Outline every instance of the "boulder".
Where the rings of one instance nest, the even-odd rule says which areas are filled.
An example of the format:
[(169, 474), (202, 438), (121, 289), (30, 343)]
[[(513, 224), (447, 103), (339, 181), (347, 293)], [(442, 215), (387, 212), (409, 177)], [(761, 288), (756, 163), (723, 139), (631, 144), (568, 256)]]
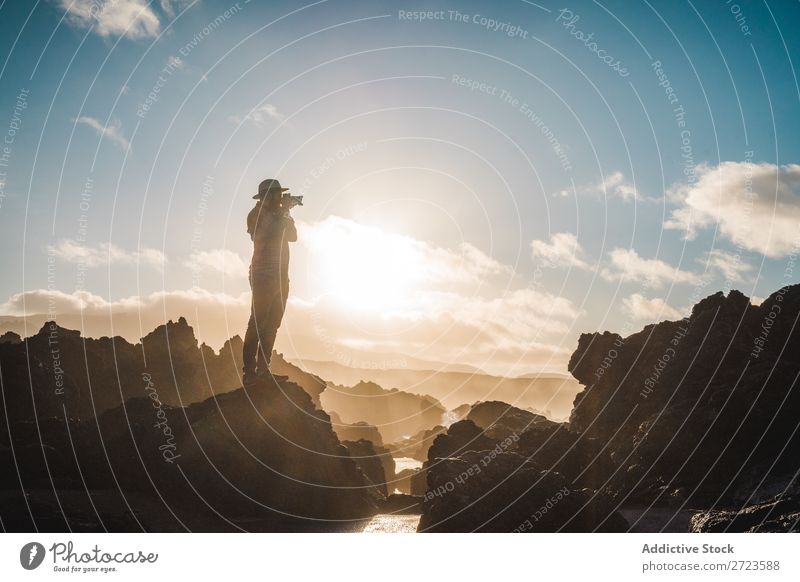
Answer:
[(492, 458), (491, 451), (470, 451), (457, 456), (430, 461), (427, 471), (428, 489), (424, 498), (422, 516), (418, 532), (619, 532), (627, 530), (628, 524), (604, 495), (587, 489), (575, 490), (564, 476), (554, 471), (545, 471), (524, 457), (513, 452), (505, 452)]
[(486, 436), (504, 438), (513, 433), (519, 434), (536, 424), (554, 424), (544, 416), (527, 411), (499, 401), (477, 402), (467, 414), (466, 418), (485, 430)]
[(469, 419), (452, 425), (447, 433), (438, 437), (431, 448), (423, 470), (427, 480), (419, 531), (458, 532), (480, 531), (501, 532), (524, 531), (625, 531), (628, 525), (604, 493), (574, 485), (573, 480), (543, 464), (525, 447), (520, 448), (531, 428), (519, 435), (512, 431), (504, 438), (490, 438)]

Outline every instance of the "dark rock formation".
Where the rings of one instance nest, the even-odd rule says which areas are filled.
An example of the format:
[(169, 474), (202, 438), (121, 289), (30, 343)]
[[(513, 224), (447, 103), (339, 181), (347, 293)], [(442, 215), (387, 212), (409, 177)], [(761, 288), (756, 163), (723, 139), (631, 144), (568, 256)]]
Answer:
[(417, 470), (409, 477), (410, 489), (410, 494), (413, 496), (417, 496), (421, 497), (425, 495), (427, 491), (427, 473), (424, 467)]
[(695, 514), (691, 519), (691, 531), (700, 533), (715, 532), (800, 532), (800, 496), (794, 495), (781, 495), (766, 502), (746, 506), (738, 510), (711, 510)]
[(426, 532), (590, 532), (594, 531), (611, 532), (626, 531), (627, 523), (604, 496), (588, 489), (574, 490), (565, 477), (554, 471), (543, 470), (530, 460), (513, 452), (507, 452), (491, 457), (489, 451), (470, 451), (459, 456), (431, 460), (427, 469), (428, 491), (425, 497), (419, 531)]
[[(18, 420), (1, 433), (0, 451), (4, 467), (17, 467), (19, 472), (3, 471), (3, 498), (14, 499), (19, 510), (14, 516), (3, 515), (5, 528), (18, 531), (34, 531), (34, 519), (39, 530), (63, 531), (83, 519), (77, 504), (66, 504), (63, 515), (52, 493), (55, 487), (60, 498), (80, 497), (107, 498), (106, 506), (99, 514), (101, 532), (105, 517), (122, 529), (160, 531), (233, 531), (237, 530), (276, 531), (319, 528), (320, 520), (357, 520), (376, 512), (370, 484), (332, 430), (328, 415), (315, 407), (309, 394), (290, 381), (279, 384), (270, 381), (218, 395), (183, 408), (172, 407), (160, 400), (158, 391), (150, 391), (148, 398), (136, 398), (101, 415), (96, 422), (59, 417)], [(39, 510), (27, 511), (23, 494), (51, 492)]]
[(750, 498), (760, 499), (759, 484), (787, 478), (800, 470), (800, 436), (796, 430), (800, 396), (797, 384), (800, 371), (800, 334), (796, 326), (800, 311), (800, 285), (777, 290), (759, 306), (754, 306), (740, 292), (716, 293), (697, 303), (688, 319), (651, 325), (626, 338), (610, 333), (582, 335), (568, 367), (585, 388), (576, 398), (569, 429), (606, 442), (613, 463), (622, 468), (610, 487), (627, 500), (717, 506)]
[(505, 437), (512, 433), (520, 434), (535, 424), (554, 424), (545, 417), (498, 401), (478, 402), (473, 406), (465, 418), (482, 428), (487, 436), (494, 437), (501, 435)]
[(121, 338), (83, 338), (78, 331), (64, 329), (53, 322), (47, 322), (38, 333), (19, 344), (0, 343), (0, 368), (5, 389), (6, 407), (10, 414), (30, 419), (34, 405), (37, 417), (64, 416), (81, 419), (88, 419), (120, 405), (130, 398), (147, 396), (145, 385), (152, 383), (157, 389), (162, 402), (171, 406), (186, 405), (235, 388), (240, 385), (241, 350), (236, 348), (238, 337), (229, 341), (217, 355), (205, 345), (199, 347), (191, 328), (182, 317), (177, 323), (171, 322), (161, 326), (143, 338), (142, 343), (134, 345)]
[(20, 336), (16, 333), (12, 331), (7, 331), (0, 336), (0, 344), (4, 343), (13, 344), (19, 344), (22, 340)]
[(483, 430), (470, 420), (463, 420), (451, 425), (446, 433), (438, 436), (434, 441), (428, 452), (428, 463), (432, 459), (456, 456), (465, 451), (471, 451), (492, 449), (497, 445), (498, 441), (487, 436)]
[[(578, 435), (569, 432), (565, 426), (512, 407), (493, 403), (476, 416), (486, 421), (494, 437), (468, 419), (452, 425), (446, 434), (438, 437), (429, 451), (429, 457), (424, 466), (427, 481), (420, 531), (490, 531), (499, 532), (522, 531), (626, 531), (627, 524), (605, 494), (594, 489), (582, 488), (582, 483), (594, 484), (590, 478), (579, 478), (586, 457), (591, 455), (586, 445), (581, 443)], [(501, 412), (511, 420), (506, 425), (501, 422)]]
[(351, 457), (367, 478), (375, 487), (378, 499), (385, 499), (393, 490), (393, 485), (389, 484), (393, 480), (395, 473), (395, 462), (387, 448), (375, 445), (370, 441), (362, 439), (357, 441), (342, 441), (343, 445), (347, 448)]
[[(47, 322), (38, 333), (28, 338), (22, 343), (12, 341), (0, 342), (0, 368), (6, 391), (6, 405), (11, 414), (21, 413), (22, 418), (30, 418), (33, 402), (39, 417), (66, 416), (87, 420), (132, 398), (147, 396), (146, 385), (153, 384), (162, 402), (171, 406), (184, 406), (234, 389), (241, 385), (242, 341), (238, 335), (227, 341), (217, 354), (205, 344), (199, 345), (193, 331), (184, 318), (158, 327), (134, 345), (119, 337), (98, 339), (82, 337), (80, 332), (63, 328), (52, 322)], [(286, 362), (280, 354), (273, 354), (273, 366), (275, 373), (287, 376), (311, 395), (315, 405), (319, 408), (319, 395), (325, 387), (324, 381)]]

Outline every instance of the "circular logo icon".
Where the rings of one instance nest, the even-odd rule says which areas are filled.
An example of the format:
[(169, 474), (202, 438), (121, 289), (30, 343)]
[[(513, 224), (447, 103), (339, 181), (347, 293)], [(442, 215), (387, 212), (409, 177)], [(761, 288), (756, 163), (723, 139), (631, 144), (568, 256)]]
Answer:
[(23, 568), (27, 570), (32, 570), (40, 566), (44, 559), (46, 554), (44, 546), (37, 542), (30, 542), (23, 546), (20, 552), (20, 562)]

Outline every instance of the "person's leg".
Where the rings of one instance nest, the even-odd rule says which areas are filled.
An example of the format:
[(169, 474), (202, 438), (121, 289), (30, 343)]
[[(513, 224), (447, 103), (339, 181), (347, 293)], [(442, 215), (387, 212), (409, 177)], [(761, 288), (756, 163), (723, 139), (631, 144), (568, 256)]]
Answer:
[[(255, 301), (251, 299), (251, 306), (250, 315), (243, 343), (243, 374), (254, 373), (256, 365), (256, 355), (258, 347), (258, 337), (255, 314)], [(252, 280), (251, 282), (251, 292), (252, 290)], [(255, 292), (252, 296), (255, 297)]]
[(252, 349), (249, 362), (251, 366), (250, 371), (254, 375), (257, 365), (260, 370), (264, 367), (263, 352), (261, 345), (265, 338), (265, 322), (269, 321), (269, 315), (273, 299), (273, 285), (269, 285), (269, 280), (266, 276), (255, 275), (251, 277), (252, 299), (251, 315), (245, 340), (248, 345), (248, 355)]
[(251, 311), (243, 343), (243, 371), (252, 371), (256, 365), (256, 357), (258, 342), (258, 338), (254, 315), (251, 306)]
[(269, 293), (268, 306), (265, 311), (263, 319), (258, 322), (259, 338), (259, 353), (258, 357), (259, 365), (259, 371), (267, 371), (269, 367), (278, 329), (282, 318), (283, 308), (283, 303), (279, 288), (276, 285)]

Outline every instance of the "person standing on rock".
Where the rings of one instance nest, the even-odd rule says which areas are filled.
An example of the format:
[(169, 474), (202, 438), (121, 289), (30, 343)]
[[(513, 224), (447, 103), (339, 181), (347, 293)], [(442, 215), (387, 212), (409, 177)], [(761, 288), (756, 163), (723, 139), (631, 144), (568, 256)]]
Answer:
[(257, 194), (253, 197), (257, 201), (247, 218), (247, 229), (253, 243), (253, 253), (251, 261), (249, 276), (252, 293), (251, 311), (243, 346), (243, 384), (252, 384), (257, 378), (271, 375), (270, 361), (278, 329), (282, 320), (288, 295), (289, 280), (288, 276), (289, 242), (297, 241), (297, 233), (294, 221), (289, 213), (290, 207), (283, 195), (289, 188), (283, 188), (277, 179), (267, 179), (260, 183)]

